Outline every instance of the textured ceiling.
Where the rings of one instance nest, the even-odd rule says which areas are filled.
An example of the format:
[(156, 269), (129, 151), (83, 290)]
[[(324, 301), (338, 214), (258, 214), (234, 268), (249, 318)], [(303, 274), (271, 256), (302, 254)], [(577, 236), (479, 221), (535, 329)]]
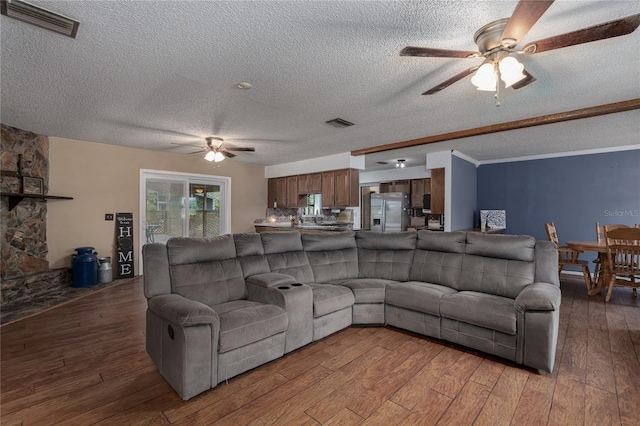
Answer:
[[(81, 21), (76, 40), (1, 16), (1, 120), (5, 124), (52, 136), (182, 154), (194, 151), (193, 146), (179, 147), (171, 143), (203, 144), (206, 136), (222, 136), (229, 146), (255, 146), (256, 153), (241, 153), (233, 160), (270, 165), (322, 156), (389, 143), (621, 101), (640, 97), (640, 30), (625, 36), (519, 58), (538, 81), (516, 91), (510, 89), (500, 92), (502, 107), (496, 108), (492, 93), (476, 91), (469, 77), (430, 97), (419, 94), (482, 60), (402, 57), (398, 52), (407, 45), (474, 51), (473, 33), (487, 22), (510, 16), (517, 1), (304, 1), (31, 1), (37, 5)], [(640, 114), (631, 112), (457, 140), (416, 148), (367, 156), (368, 170), (375, 162), (409, 158), (409, 165), (424, 164), (424, 152), (455, 148), (479, 161), (640, 143)], [(523, 44), (640, 12), (640, 2), (634, 1), (556, 1), (526, 36)], [(323, 122), (339, 116), (357, 125), (339, 130)], [(245, 80), (255, 87), (245, 92), (235, 86)]]

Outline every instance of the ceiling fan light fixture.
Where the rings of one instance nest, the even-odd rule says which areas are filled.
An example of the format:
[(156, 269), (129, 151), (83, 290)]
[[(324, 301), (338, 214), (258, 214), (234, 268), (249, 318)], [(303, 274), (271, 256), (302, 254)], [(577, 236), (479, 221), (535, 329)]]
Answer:
[(405, 168), (405, 159), (397, 159), (395, 167), (398, 168)]
[(505, 84), (506, 88), (510, 87), (514, 84), (520, 81), (527, 76), (523, 73), (524, 67), (517, 59), (511, 56), (506, 56), (500, 61), (498, 66), (501, 78)]
[(204, 158), (206, 160), (210, 162), (214, 161), (216, 154), (216, 153), (212, 151), (208, 151)]
[(215, 152), (213, 159), (214, 162), (220, 162), (224, 160), (225, 156), (220, 152)]
[(480, 66), (476, 73), (472, 78), (471, 81), (477, 88), (477, 90), (486, 91), (495, 91), (497, 83), (497, 76), (494, 67), (493, 63), (487, 62)]

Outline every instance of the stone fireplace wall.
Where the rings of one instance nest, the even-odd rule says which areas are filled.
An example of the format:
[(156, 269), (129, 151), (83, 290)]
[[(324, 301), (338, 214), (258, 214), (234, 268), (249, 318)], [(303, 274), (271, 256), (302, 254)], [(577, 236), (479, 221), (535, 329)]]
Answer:
[[(67, 284), (69, 275), (67, 270), (50, 270), (46, 256), (48, 252), (46, 234), (47, 205), (44, 199), (24, 198), (11, 210), (9, 210), (9, 197), (5, 195), (1, 197), (0, 220), (1, 253), (0, 276), (2, 283), (1, 304), (19, 303), (39, 293), (46, 292), (49, 288)], [(0, 188), (3, 194), (22, 192), (22, 176), (42, 178), (44, 183), (44, 194), (48, 189), (49, 167), (48, 157), (49, 153), (49, 144), (48, 137), (0, 124), (1, 139), (0, 162), (1, 171), (0, 178)]]

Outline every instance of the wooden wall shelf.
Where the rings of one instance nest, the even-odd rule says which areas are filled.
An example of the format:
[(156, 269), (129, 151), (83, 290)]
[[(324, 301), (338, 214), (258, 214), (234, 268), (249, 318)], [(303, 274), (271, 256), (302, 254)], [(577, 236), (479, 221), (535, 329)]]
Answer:
[(47, 199), (66, 200), (73, 200), (73, 197), (61, 196), (52, 195), (44, 194), (46, 195), (36, 194), (15, 193), (5, 192), (1, 192), (0, 195), (4, 197), (6, 195), (9, 199), (9, 203), (8, 207), (10, 212), (16, 206), (25, 198), (29, 198), (42, 199), (46, 201)]

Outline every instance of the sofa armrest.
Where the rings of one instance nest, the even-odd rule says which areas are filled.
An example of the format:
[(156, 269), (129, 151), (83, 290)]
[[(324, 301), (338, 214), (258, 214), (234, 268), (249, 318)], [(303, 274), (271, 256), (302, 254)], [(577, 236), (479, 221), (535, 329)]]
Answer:
[(177, 294), (168, 294), (151, 297), (148, 301), (148, 308), (154, 313), (160, 317), (178, 325), (185, 327), (203, 324), (216, 324), (219, 328), (219, 318), (217, 313), (210, 307), (202, 303), (192, 300), (186, 298)]
[(530, 285), (521, 291), (515, 300), (515, 307), (517, 318), (517, 343), (516, 362), (550, 373), (554, 367), (559, 327), (559, 309), (561, 301), (561, 295), (560, 288), (554, 284), (538, 282)]
[(548, 283), (533, 283), (522, 290), (515, 300), (515, 307), (517, 312), (538, 311), (554, 311), (558, 310), (561, 302), (561, 292), (559, 287)]
[[(285, 353), (288, 353), (313, 341), (313, 294), (311, 289), (308, 285), (296, 283), (287, 284), (274, 287), (267, 287), (247, 281), (248, 300), (254, 301), (266, 304), (276, 305), (284, 309), (287, 313), (289, 321), (288, 328), (285, 337)], [(289, 276), (281, 274), (262, 274), (265, 275), (276, 275)]]
[(296, 281), (294, 277), (286, 274), (276, 273), (263, 273), (250, 276), (245, 279), (247, 283), (256, 285), (264, 288), (268, 288), (280, 286), (289, 285), (295, 283)]

